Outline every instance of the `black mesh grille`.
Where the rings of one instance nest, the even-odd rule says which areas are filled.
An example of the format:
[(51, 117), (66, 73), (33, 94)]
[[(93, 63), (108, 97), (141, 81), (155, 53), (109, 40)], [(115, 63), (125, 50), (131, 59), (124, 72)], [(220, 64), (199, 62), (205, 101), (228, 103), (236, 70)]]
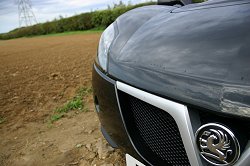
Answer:
[(141, 155), (153, 165), (174, 165), (183, 166), (190, 165), (180, 134), (178, 127), (175, 121), (171, 115), (164, 111), (160, 109), (127, 94), (119, 92), (119, 96), (123, 114), (127, 129), (134, 144)]

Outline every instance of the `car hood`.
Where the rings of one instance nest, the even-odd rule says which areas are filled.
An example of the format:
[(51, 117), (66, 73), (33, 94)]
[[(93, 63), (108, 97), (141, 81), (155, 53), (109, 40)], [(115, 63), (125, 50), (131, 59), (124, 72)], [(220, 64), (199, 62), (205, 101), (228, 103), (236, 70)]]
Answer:
[[(125, 44), (119, 45), (119, 37), (113, 46), (110, 55), (109, 74), (116, 78), (138, 87), (169, 98), (218, 111), (228, 112), (235, 114), (246, 116), (250, 116), (250, 54), (250, 3), (244, 3), (231, 5), (219, 3), (219, 6), (215, 6), (208, 8), (201, 5), (186, 6), (182, 8), (169, 8), (149, 19), (131, 33)], [(122, 26), (121, 22), (118, 27)], [(120, 35), (125, 34), (120, 32)]]

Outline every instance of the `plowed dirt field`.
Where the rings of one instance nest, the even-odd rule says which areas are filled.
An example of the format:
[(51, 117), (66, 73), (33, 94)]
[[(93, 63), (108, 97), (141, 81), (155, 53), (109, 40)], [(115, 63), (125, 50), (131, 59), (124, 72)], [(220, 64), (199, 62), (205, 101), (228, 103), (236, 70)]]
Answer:
[(93, 102), (91, 94), (84, 97), (88, 109), (87, 113), (74, 110), (70, 111), (57, 121), (51, 123), (50, 119), (55, 109), (62, 106), (75, 96), (79, 88), (84, 87), (91, 87), (91, 74), (92, 66), (95, 55), (100, 33), (94, 33), (92, 34), (83, 34), (64, 36), (26, 38), (4, 41), (0, 41), (0, 145), (0, 165), (19, 166), (40, 166), (49, 165), (53, 166), (80, 165), (84, 166), (93, 165), (113, 165), (115, 166), (124, 165), (124, 161), (122, 152), (113, 149), (107, 145), (99, 130), (99, 122), (94, 110)]

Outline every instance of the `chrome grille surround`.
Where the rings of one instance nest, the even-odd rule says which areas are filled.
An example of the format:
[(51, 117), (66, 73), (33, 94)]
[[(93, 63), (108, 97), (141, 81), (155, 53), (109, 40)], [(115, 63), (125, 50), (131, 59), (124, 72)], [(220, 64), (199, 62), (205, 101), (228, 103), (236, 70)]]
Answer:
[[(202, 165), (199, 154), (196, 147), (194, 139), (194, 133), (192, 128), (188, 111), (187, 107), (183, 105), (157, 96), (138, 89), (117, 81), (116, 84), (117, 91), (116, 89), (117, 100), (121, 111), (121, 106), (119, 102), (119, 98), (118, 91), (121, 91), (130, 95), (153, 106), (158, 108), (166, 112), (170, 115), (172, 116), (178, 127), (182, 140), (186, 153), (187, 151), (187, 156), (191, 165), (194, 166)], [(134, 147), (144, 160), (148, 162), (149, 165), (151, 163), (150, 162), (142, 156), (133, 143), (133, 140), (130, 138), (131, 143), (135, 146)], [(128, 131), (126, 127), (125, 125), (125, 127), (128, 133)], [(122, 117), (123, 118), (123, 122), (124, 122), (124, 118)]]

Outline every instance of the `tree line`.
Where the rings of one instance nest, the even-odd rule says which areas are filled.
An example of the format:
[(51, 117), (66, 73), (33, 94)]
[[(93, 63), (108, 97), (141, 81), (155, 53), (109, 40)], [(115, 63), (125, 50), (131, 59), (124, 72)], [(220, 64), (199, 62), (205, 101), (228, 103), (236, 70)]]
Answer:
[[(23, 37), (28, 37), (40, 35), (45, 35), (50, 34), (67, 32), (72, 31), (97, 30), (102, 30), (106, 28), (106, 27), (116, 20), (116, 18), (128, 11), (139, 7), (150, 5), (154, 5), (157, 3), (155, 2), (149, 2), (133, 5), (130, 4), (126, 5), (121, 1), (117, 4), (114, 4), (113, 7), (107, 6), (109, 7), (105, 10), (89, 12), (81, 14), (67, 18), (63, 18), (61, 15), (59, 19), (57, 19), (44, 23), (37, 24), (32, 26), (24, 27), (15, 29), (7, 33), (1, 34), (0, 35), (0, 40), (4, 40)], [(195, 3), (206, 1), (207, 0), (191, 0)]]
[(96, 29), (96, 30), (100, 30), (104, 29), (109, 25), (116, 20), (116, 18), (123, 14), (124, 13), (135, 8), (143, 6), (156, 4), (155, 2), (151, 2), (143, 3), (135, 5), (126, 5), (120, 1), (120, 3), (116, 5), (115, 3), (113, 7), (108, 6), (108, 9), (104, 10), (85, 13), (67, 18), (60, 17), (60, 18), (49, 22), (37, 24), (35, 25), (26, 27), (18, 28), (7, 33), (1, 34), (0, 35), (0, 39), (4, 40), (9, 39), (24, 37), (28, 37), (40, 35), (45, 35), (49, 34), (66, 32), (71, 31), (80, 31)]

